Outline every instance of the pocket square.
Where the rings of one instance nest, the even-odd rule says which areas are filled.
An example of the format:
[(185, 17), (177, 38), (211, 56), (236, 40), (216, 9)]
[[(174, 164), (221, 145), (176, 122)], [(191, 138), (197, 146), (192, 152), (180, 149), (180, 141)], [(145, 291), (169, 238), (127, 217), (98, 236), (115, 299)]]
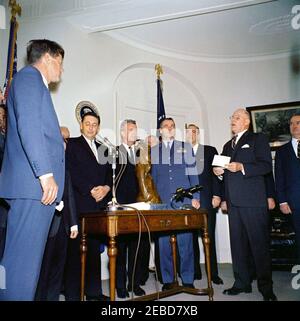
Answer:
[(249, 148), (250, 146), (248, 144), (244, 144), (241, 148)]

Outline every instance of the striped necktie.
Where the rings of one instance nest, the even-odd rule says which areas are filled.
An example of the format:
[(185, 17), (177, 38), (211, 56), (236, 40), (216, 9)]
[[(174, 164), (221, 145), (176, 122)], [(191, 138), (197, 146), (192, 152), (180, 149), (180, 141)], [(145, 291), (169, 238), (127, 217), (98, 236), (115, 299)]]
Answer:
[(231, 142), (231, 146), (233, 150), (234, 149), (236, 145), (237, 135), (236, 135), (232, 138)]
[(171, 149), (171, 143), (169, 142), (167, 142), (167, 149), (169, 153)]
[(297, 151), (297, 157), (300, 158), (300, 140), (298, 140)]
[(129, 148), (129, 159), (131, 164), (135, 165), (134, 149), (134, 148), (135, 147), (131, 146)]
[(98, 154), (97, 147), (94, 140), (91, 140), (91, 146), (90, 144), (93, 154), (94, 154), (97, 161), (98, 162), (99, 162), (98, 159)]

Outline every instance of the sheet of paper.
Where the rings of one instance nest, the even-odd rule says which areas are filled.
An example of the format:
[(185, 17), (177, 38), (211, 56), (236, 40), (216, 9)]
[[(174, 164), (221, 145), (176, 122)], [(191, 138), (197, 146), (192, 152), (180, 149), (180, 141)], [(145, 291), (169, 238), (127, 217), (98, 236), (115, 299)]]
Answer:
[(225, 168), (225, 165), (228, 165), (230, 162), (230, 157), (221, 155), (215, 155), (212, 163), (212, 166), (216, 166)]
[(135, 210), (133, 209), (134, 208), (136, 209), (141, 210), (150, 210), (151, 205), (150, 203), (142, 202), (136, 202), (138, 203), (124, 204), (124, 206), (129, 205), (127, 206), (133, 207), (133, 208), (128, 208), (125, 207), (125, 211), (126, 210)]

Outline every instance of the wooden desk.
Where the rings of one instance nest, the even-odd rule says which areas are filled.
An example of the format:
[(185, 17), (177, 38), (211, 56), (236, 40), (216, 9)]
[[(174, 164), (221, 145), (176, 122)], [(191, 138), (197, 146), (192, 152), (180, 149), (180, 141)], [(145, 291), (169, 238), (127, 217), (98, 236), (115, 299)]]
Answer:
[[(147, 295), (142, 297), (136, 298), (133, 300), (153, 300), (182, 292), (199, 295), (209, 295), (209, 300), (213, 300), (213, 290), (211, 282), (211, 272), (209, 246), (210, 242), (207, 230), (207, 211), (203, 209), (198, 210), (145, 210), (139, 211), (144, 217), (151, 232), (174, 231), (197, 229), (203, 229), (202, 240), (204, 246), (208, 287), (205, 289), (195, 289), (187, 288), (178, 285), (176, 267), (176, 238), (173, 234), (170, 239), (173, 255), (173, 264), (175, 273), (174, 288), (154, 294)], [(117, 251), (116, 242), (116, 235), (123, 234), (138, 233), (139, 231), (148, 232), (143, 217), (139, 219), (136, 211), (123, 211), (102, 211), (95, 213), (82, 213), (80, 218), (82, 224), (81, 247), (81, 300), (84, 300), (85, 276), (85, 272), (87, 245), (87, 235), (96, 235), (103, 234), (109, 237), (108, 251), (110, 279), (110, 297), (113, 302), (115, 299), (115, 284), (116, 262)]]

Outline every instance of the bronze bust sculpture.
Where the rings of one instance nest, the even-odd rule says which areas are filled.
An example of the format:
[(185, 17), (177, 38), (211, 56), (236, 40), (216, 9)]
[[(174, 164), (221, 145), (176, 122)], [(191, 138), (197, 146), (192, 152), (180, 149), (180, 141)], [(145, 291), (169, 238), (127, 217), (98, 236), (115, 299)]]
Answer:
[(140, 142), (138, 146), (140, 153), (140, 157), (139, 161), (136, 166), (136, 175), (138, 180), (139, 188), (139, 193), (137, 197), (138, 202), (161, 203), (161, 201), (151, 176), (151, 149), (150, 145), (149, 145), (144, 142)]

